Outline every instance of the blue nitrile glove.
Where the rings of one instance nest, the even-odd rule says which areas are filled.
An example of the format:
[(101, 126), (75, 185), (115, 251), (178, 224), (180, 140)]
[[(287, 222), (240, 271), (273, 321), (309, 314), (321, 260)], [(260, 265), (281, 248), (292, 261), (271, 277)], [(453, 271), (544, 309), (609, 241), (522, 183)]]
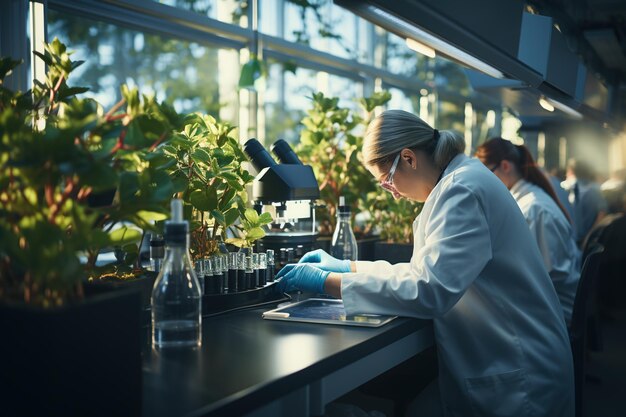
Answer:
[(324, 294), (324, 286), (326, 279), (331, 271), (324, 271), (316, 267), (309, 264), (290, 264), (282, 268), (275, 278), (279, 280), (277, 286), (279, 291), (284, 292), (289, 292), (297, 290), (322, 294)]
[(342, 260), (335, 258), (323, 250), (321, 249), (305, 253), (298, 264), (307, 263), (325, 271), (343, 273), (347, 273), (351, 272), (351, 260)]

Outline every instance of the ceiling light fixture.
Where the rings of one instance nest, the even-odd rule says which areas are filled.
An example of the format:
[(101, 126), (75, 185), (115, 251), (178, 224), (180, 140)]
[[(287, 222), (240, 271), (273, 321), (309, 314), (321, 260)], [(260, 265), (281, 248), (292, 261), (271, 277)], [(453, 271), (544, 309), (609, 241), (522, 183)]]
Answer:
[(430, 58), (436, 58), (436, 51), (432, 48), (426, 45), (411, 38), (407, 38), (406, 41), (407, 46), (414, 51), (415, 51)]
[(567, 105), (554, 99), (546, 98), (547, 101), (555, 108), (561, 111), (578, 120), (582, 119), (583, 115), (579, 112), (575, 110)]
[(382, 26), (381, 22), (386, 22), (401, 28), (400, 32), (426, 46), (442, 54), (463, 64), (496, 78), (503, 79), (507, 77), (499, 70), (458, 48), (416, 26), (412, 25), (388, 12), (372, 5), (367, 5), (363, 10), (373, 22)]
[(544, 109), (550, 112), (554, 112), (554, 106), (543, 97), (539, 98), (539, 105)]

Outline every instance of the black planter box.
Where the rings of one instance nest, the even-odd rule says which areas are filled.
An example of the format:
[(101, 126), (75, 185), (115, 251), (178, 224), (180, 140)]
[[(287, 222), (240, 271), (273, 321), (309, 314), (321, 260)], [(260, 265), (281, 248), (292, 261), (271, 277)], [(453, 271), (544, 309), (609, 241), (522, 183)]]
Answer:
[(142, 383), (141, 354), (141, 299), (139, 291), (121, 290), (108, 293), (89, 296), (82, 302), (64, 307), (46, 310), (22, 305), (0, 305), (0, 327), (2, 334), (0, 345), (0, 407), (2, 416), (137, 416), (141, 415)]
[(375, 260), (384, 260), (394, 264), (404, 262), (410, 262), (413, 251), (413, 245), (411, 244), (388, 243), (379, 241), (375, 243), (374, 254)]

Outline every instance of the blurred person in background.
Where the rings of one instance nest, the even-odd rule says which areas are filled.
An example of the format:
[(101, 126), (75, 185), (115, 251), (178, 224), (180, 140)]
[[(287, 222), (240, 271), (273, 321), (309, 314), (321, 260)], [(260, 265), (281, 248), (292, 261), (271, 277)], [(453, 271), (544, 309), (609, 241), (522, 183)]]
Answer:
[(607, 210), (607, 204), (601, 192), (599, 184), (595, 180), (595, 173), (591, 166), (579, 159), (569, 159), (566, 174), (566, 180), (561, 183), (564, 189), (569, 192), (569, 200), (573, 207), (574, 211), (574, 223), (576, 231), (576, 241), (581, 248), (586, 237), (594, 225), (598, 223), (606, 214)]
[(580, 254), (574, 238), (574, 231), (567, 212), (558, 199), (547, 177), (537, 166), (532, 156), (524, 145), (515, 145), (508, 140), (500, 138), (492, 138), (477, 148), (476, 157), (500, 179), (509, 190), (521, 210), (541, 253), (546, 267), (561, 303), (565, 320), (569, 325), (580, 273)]
[(567, 211), (571, 224), (575, 229), (574, 220), (574, 213), (572, 204), (569, 201), (569, 195), (567, 191), (560, 185), (565, 179), (565, 170), (556, 168), (549, 171), (545, 170), (542, 170), (548, 179), (553, 188), (560, 203)]
[(608, 179), (600, 185), (601, 192), (607, 203), (607, 210), (609, 214), (623, 213), (624, 205), (624, 187), (626, 184), (626, 169), (614, 170), (609, 179)]

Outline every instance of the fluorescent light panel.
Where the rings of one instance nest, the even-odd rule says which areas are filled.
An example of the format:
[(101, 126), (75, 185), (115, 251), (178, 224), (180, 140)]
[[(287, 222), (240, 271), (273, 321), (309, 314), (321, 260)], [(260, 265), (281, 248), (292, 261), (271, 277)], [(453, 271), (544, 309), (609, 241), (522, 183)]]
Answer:
[(371, 5), (366, 5), (367, 9), (381, 19), (388, 21), (397, 26), (402, 28), (404, 33), (409, 34), (411, 38), (443, 54), (459, 61), (466, 65), (493, 77), (502, 79), (506, 77), (502, 72), (488, 64), (469, 54), (439, 38), (419, 28), (414, 26), (379, 8)]
[(409, 48), (417, 52), (430, 58), (435, 58), (437, 52), (432, 48), (417, 41), (411, 38), (407, 38), (406, 43)]
[(544, 109), (550, 112), (553, 112), (555, 107), (544, 98), (542, 96), (539, 100), (539, 105)]
[(574, 118), (579, 120), (583, 118), (583, 115), (579, 112), (564, 104), (554, 99), (546, 98), (547, 101), (555, 108), (565, 113)]

